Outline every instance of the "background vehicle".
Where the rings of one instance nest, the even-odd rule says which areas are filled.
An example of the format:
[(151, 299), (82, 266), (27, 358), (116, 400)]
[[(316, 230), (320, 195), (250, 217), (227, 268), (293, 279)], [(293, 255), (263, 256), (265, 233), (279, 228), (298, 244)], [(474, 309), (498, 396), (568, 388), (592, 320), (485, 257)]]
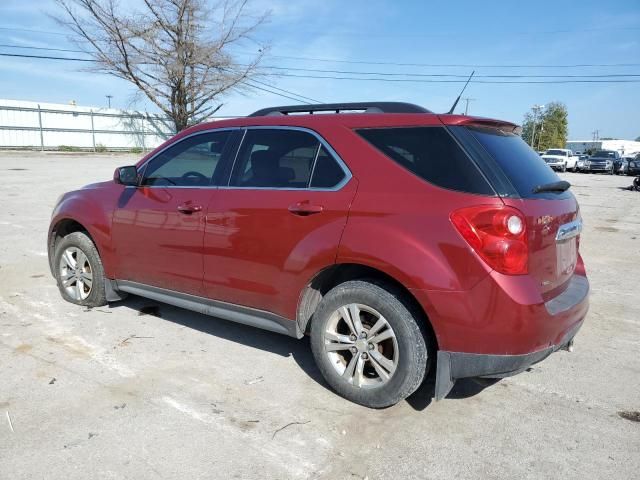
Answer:
[(628, 166), (629, 162), (634, 160), (635, 157), (631, 156), (625, 156), (620, 159), (619, 166), (615, 169), (615, 173), (622, 175), (626, 175), (628, 170)]
[(640, 154), (637, 154), (634, 158), (629, 160), (627, 164), (626, 174), (635, 176), (636, 175), (640, 175)]
[(549, 149), (542, 156), (542, 158), (552, 169), (564, 172), (568, 170), (577, 171), (577, 167), (578, 157), (574, 155), (572, 151), (567, 149)]
[(583, 172), (585, 169), (585, 164), (589, 157), (585, 154), (581, 154), (583, 155), (579, 155), (578, 162), (577, 160), (576, 168), (578, 172)]
[(620, 154), (616, 151), (600, 150), (591, 155), (585, 163), (585, 171), (597, 173), (598, 172), (613, 174), (614, 172), (614, 162), (620, 159)]
[(438, 115), (411, 104), (374, 103), (289, 106), (261, 110), (248, 117), (202, 124), (183, 131), (132, 166), (117, 168), (113, 179), (63, 195), (53, 211), (48, 240), (50, 266), (64, 299), (80, 305), (99, 306), (132, 293), (225, 319), (300, 338), (309, 333), (314, 358), (327, 383), (343, 397), (376, 408), (392, 405), (415, 391), (437, 359), (435, 399), (445, 397), (457, 379), (469, 377), (501, 377), (516, 374), (572, 343), (588, 309), (589, 284), (578, 248), (582, 222), (575, 197), (518, 134), (517, 126), (503, 121), (455, 115)]

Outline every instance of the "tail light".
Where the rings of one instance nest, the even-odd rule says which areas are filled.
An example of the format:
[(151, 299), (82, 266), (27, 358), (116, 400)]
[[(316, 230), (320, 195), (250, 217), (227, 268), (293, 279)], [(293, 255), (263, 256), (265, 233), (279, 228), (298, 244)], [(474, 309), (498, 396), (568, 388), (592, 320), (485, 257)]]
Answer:
[(490, 267), (503, 274), (516, 275), (526, 274), (528, 267), (528, 249), (525, 217), (519, 210), (507, 206), (481, 205), (461, 209), (453, 212), (450, 217), (453, 224), (460, 234)]

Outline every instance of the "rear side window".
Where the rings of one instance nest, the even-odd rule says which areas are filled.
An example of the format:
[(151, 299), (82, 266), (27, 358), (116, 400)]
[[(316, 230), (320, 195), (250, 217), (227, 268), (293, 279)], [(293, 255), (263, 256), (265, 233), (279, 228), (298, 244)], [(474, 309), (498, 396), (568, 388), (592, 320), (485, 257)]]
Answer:
[(419, 177), (431, 183), (444, 188), (471, 193), (487, 195), (495, 195), (494, 191), (474, 163), (464, 152), (448, 132), (442, 127), (409, 127), (405, 128), (387, 128), (361, 129), (356, 132), (391, 159)]
[(476, 127), (460, 127), (466, 129), (476, 139), (499, 166), (519, 195), (524, 198), (537, 198), (548, 195), (552, 198), (560, 198), (569, 195), (568, 191), (563, 194), (556, 193), (552, 194), (534, 194), (533, 189), (537, 186), (559, 181), (560, 179), (538, 154), (518, 135), (496, 129)]

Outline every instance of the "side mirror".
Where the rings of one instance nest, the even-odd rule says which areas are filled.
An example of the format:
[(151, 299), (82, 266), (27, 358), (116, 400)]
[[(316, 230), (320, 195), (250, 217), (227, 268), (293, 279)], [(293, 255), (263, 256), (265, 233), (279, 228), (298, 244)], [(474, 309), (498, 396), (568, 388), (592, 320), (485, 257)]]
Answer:
[(138, 186), (139, 181), (137, 169), (135, 166), (124, 166), (116, 169), (114, 173), (114, 181), (119, 184), (127, 186)]

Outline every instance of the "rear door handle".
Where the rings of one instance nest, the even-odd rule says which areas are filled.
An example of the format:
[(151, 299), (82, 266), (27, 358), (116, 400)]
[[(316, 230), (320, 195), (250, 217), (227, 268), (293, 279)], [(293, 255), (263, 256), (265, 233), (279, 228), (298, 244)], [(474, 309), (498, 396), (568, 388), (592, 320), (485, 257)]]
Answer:
[(189, 203), (185, 203), (178, 206), (177, 209), (180, 213), (187, 215), (190, 215), (194, 213), (198, 212), (202, 210), (202, 206)]
[(301, 216), (306, 216), (323, 212), (323, 206), (310, 204), (308, 201), (303, 202), (298, 202), (289, 206), (287, 210), (293, 214)]

